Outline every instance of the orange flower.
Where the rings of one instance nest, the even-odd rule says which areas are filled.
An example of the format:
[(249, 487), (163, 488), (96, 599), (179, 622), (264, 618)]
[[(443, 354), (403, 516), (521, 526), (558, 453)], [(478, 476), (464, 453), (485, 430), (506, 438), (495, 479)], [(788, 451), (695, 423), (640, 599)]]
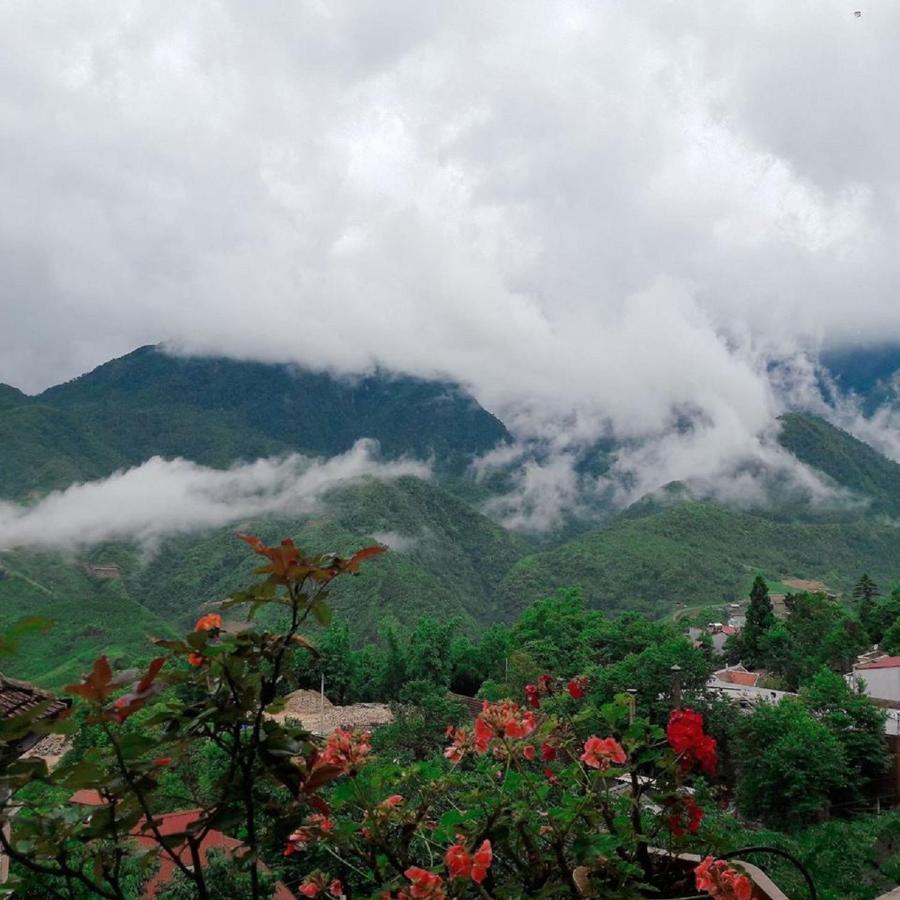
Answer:
[(613, 737), (602, 739), (592, 735), (584, 744), (584, 751), (580, 758), (587, 766), (604, 771), (609, 768), (611, 763), (618, 765), (625, 763), (627, 756), (620, 744)]
[(216, 613), (211, 613), (201, 617), (195, 624), (194, 632), (217, 630), (222, 629), (222, 618), (220, 614)]
[(355, 771), (362, 766), (371, 750), (370, 732), (352, 732), (342, 729), (336, 729), (329, 737), (322, 758), (323, 763), (348, 771)]
[(188, 657), (187, 660), (190, 665), (196, 667), (200, 667), (204, 665), (207, 659), (202, 655), (193, 651)]

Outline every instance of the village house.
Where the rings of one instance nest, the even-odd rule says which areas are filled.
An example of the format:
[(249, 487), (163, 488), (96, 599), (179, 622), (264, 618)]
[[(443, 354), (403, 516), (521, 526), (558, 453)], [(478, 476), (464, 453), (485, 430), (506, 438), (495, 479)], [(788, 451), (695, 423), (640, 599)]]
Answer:
[(852, 679), (858, 679), (863, 683), (866, 694), (874, 700), (900, 704), (900, 656), (891, 656), (883, 655), (872, 658), (872, 654), (867, 654), (855, 663), (852, 670)]
[(738, 633), (739, 628), (731, 624), (724, 624), (719, 622), (707, 623), (704, 628), (692, 627), (688, 629), (688, 636), (695, 646), (700, 646), (702, 637), (706, 635), (710, 637), (713, 653), (720, 656), (724, 654), (725, 643), (728, 638)]
[[(16, 718), (32, 710), (40, 709), (36, 721), (40, 722), (55, 719), (67, 711), (70, 705), (70, 701), (57, 698), (54, 694), (27, 682), (12, 679), (0, 673), (0, 725), (9, 724)], [(44, 736), (36, 731), (20, 735), (13, 740), (4, 740), (0, 729), (0, 762), (7, 763), (24, 756), (38, 756), (44, 759), (50, 769), (58, 760), (64, 751), (57, 736)], [(9, 858), (0, 847), (0, 884), (6, 882), (9, 876)], [(8, 837), (11, 833), (9, 820), (0, 824), (3, 829), (3, 834)], [(5, 803), (9, 798), (9, 794), (0, 793), (0, 802)]]
[(776, 704), (786, 697), (795, 695), (788, 692), (762, 687), (759, 683), (767, 673), (758, 671), (751, 671), (740, 665), (726, 667), (714, 672), (707, 683), (707, 689), (721, 697), (747, 709), (759, 703), (767, 703)]
[[(193, 866), (193, 857), (188, 841), (188, 835), (196, 829), (201, 820), (202, 810), (192, 809), (161, 814), (154, 818), (157, 830), (177, 856), (180, 862), (189, 867)], [(197, 854), (201, 866), (206, 868), (209, 852), (218, 852), (230, 857), (245, 849), (245, 845), (240, 841), (215, 829), (203, 829), (203, 838), (196, 844)], [(141, 900), (152, 900), (175, 879), (177, 871), (175, 863), (166, 853), (160, 853), (158, 869), (144, 887)], [(148, 851), (159, 847), (149, 821), (145, 818), (138, 822), (130, 832), (137, 844)], [(104, 805), (106, 801), (96, 790), (78, 790), (68, 801), (75, 806), (81, 806), (87, 809)], [(283, 882), (276, 881), (272, 900), (293, 900), (294, 895)], [(260, 870), (269, 871), (262, 863), (258, 863)]]

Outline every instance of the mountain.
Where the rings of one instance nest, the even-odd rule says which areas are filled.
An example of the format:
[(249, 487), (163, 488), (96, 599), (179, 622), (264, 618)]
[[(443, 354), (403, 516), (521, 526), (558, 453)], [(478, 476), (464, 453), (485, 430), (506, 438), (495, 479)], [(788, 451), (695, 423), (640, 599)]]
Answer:
[(361, 436), (376, 439), (385, 457), (433, 458), (439, 472), (461, 473), (472, 457), (511, 437), (502, 424), (456, 384), (381, 373), (350, 379), (289, 366), (211, 358), (182, 358), (150, 345), (103, 365), (87, 374), (30, 398), (5, 385), (0, 391), (0, 496), (21, 498), (35, 492), (66, 486), (74, 481), (104, 477), (119, 468), (140, 464), (153, 455), (181, 456), (209, 466), (224, 467), (236, 461), (295, 451), (313, 455), (331, 456), (348, 450)]
[[(343, 452), (362, 436), (377, 439), (386, 458), (406, 456), (433, 459), (436, 479), (365, 480), (330, 490), (314, 514), (263, 518), (164, 540), (149, 553), (132, 544), (108, 544), (70, 553), (0, 551), (0, 630), (24, 615), (39, 613), (56, 622), (50, 633), (25, 637), (19, 656), (2, 664), (11, 674), (59, 687), (101, 651), (120, 659), (139, 659), (150, 651), (146, 638), (191, 626), (198, 612), (249, 582), (256, 561), (233, 531), (252, 531), (271, 543), (289, 534), (308, 550), (347, 553), (377, 540), (392, 549), (366, 566), (361, 577), (338, 583), (331, 598), (337, 614), (360, 640), (374, 636), (385, 620), (408, 625), (424, 614), (459, 618), (466, 630), (511, 617), (533, 600), (561, 587), (581, 586), (590, 605), (613, 610), (637, 609), (657, 617), (681, 605), (715, 605), (742, 595), (752, 574), (820, 580), (843, 591), (865, 570), (886, 587), (900, 574), (900, 529), (889, 523), (900, 516), (900, 467), (850, 435), (813, 416), (797, 413), (782, 418), (780, 439), (785, 449), (867, 503), (825, 517), (787, 485), (772, 482), (777, 502), (765, 510), (737, 511), (693, 500), (685, 485), (670, 485), (615, 515), (611, 509), (532, 540), (507, 531), (480, 511), (485, 498), (515, 486), (514, 470), (478, 481), (461, 477), (471, 458), (511, 438), (503, 425), (456, 385), (383, 373), (350, 379), (284, 366), (210, 358), (181, 358), (147, 346), (34, 398), (0, 385), (0, 498), (22, 499), (143, 462), (152, 455), (181, 456), (210, 467), (295, 451), (324, 457)], [(583, 474), (603, 474), (615, 458), (616, 444), (604, 441), (578, 463)]]
[(789, 414), (781, 417), (780, 443), (802, 462), (822, 472), (839, 485), (869, 499), (871, 512), (884, 514), (900, 518), (900, 464), (889, 459), (855, 437), (815, 416), (800, 414)]
[[(239, 527), (273, 543), (288, 535), (312, 552), (331, 551), (346, 554), (377, 541), (390, 547), (389, 552), (367, 563), (360, 576), (337, 581), (329, 600), (340, 620), (349, 624), (356, 639), (374, 638), (381, 623), (392, 619), (406, 626), (427, 613), (441, 619), (458, 616), (467, 632), (499, 618), (492, 602), (500, 581), (515, 561), (531, 549), (523, 538), (508, 532), (438, 485), (413, 478), (391, 481), (370, 480), (331, 491), (318, 515), (302, 519), (270, 518), (240, 523)], [(0, 552), (0, 630), (25, 615), (40, 614), (55, 621), (50, 633), (24, 639), (21, 653), (3, 665), (8, 674), (57, 686), (97, 653), (135, 660), (150, 652), (145, 637), (191, 627), (200, 610), (252, 581), (259, 561), (235, 535), (234, 527), (165, 540), (149, 559), (131, 545), (113, 544), (97, 547), (75, 558), (56, 553)], [(53, 661), (66, 662), (60, 670)]]
[(130, 597), (121, 581), (115, 578), (98, 577), (88, 560), (78, 561), (56, 553), (34, 552), (0, 553), (0, 632), (25, 617), (40, 616), (52, 624), (46, 631), (23, 638), (15, 655), (0, 662), (6, 674), (58, 687), (80, 678), (96, 656), (104, 653), (112, 660), (131, 661), (145, 658), (150, 651), (148, 637), (164, 637), (174, 634), (169, 625)]
[(529, 603), (561, 587), (580, 586), (589, 605), (610, 610), (635, 609), (656, 616), (672, 609), (676, 604), (713, 605), (738, 599), (749, 573), (760, 572), (774, 578), (819, 579), (838, 589), (846, 589), (864, 570), (886, 585), (897, 579), (900, 556), (900, 527), (859, 522), (835, 524), (801, 524), (780, 522), (703, 503), (683, 503), (662, 511), (617, 521), (609, 527), (580, 536), (552, 550), (531, 554), (518, 561), (500, 583), (495, 600), (496, 608), (510, 619)]

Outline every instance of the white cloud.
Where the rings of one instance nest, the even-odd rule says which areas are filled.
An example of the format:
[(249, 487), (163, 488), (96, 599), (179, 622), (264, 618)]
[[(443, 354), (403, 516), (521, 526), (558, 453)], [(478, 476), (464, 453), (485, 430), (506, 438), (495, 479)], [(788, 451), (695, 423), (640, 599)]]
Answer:
[[(842, 2), (713, 4), (530, 2), (427, 4), (410, 0), (175, 4), (107, 1), (58, 3), (8, 3), (0, 16), (0, 298), (0, 379), (34, 390), (147, 342), (171, 337), (176, 347), (353, 371), (374, 366), (459, 379), (523, 439), (547, 439), (560, 453), (610, 430), (621, 438), (660, 441), (672, 458), (665, 473), (700, 476), (711, 465), (722, 471), (750, 455), (781, 406), (765, 371), (768, 359), (827, 344), (899, 338), (900, 224), (900, 80), (889, 78), (900, 46), (900, 5), (874, 0), (858, 20)], [(563, 463), (529, 469), (522, 490), (549, 498), (548, 480), (569, 491)], [(673, 438), (672, 426), (686, 410), (704, 423), (702, 433)]]
[(362, 440), (344, 454), (325, 460), (313, 460), (295, 454), (282, 459), (264, 459), (223, 470), (207, 468), (182, 459), (166, 460), (156, 456), (140, 466), (114, 474), (105, 479), (76, 485), (50, 494), (29, 506), (0, 501), (0, 548), (27, 547), (79, 547), (112, 540), (134, 540), (150, 546), (163, 536), (205, 530), (267, 513), (304, 514), (314, 511), (327, 490), (368, 477), (393, 478), (409, 475), (429, 477), (428, 466), (414, 461), (378, 462), (372, 442)]
[(405, 535), (392, 531), (372, 532), (372, 538), (380, 544), (387, 546), (392, 550), (399, 553), (408, 553), (418, 546), (420, 538), (415, 536)]

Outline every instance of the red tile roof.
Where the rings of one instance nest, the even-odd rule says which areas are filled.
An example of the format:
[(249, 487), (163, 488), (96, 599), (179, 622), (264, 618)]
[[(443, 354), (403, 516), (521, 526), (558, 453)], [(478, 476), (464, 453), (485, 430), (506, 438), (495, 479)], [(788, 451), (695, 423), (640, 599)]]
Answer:
[(758, 673), (736, 671), (729, 669), (725, 669), (715, 673), (716, 678), (720, 681), (727, 683), (756, 687), (758, 678)]
[(900, 656), (887, 656), (862, 664), (858, 664), (853, 668), (860, 669), (870, 669), (891, 668), (900, 667)]
[[(186, 834), (199, 819), (202, 813), (199, 808), (158, 815), (154, 820), (162, 837), (172, 837)], [(209, 850), (217, 850), (229, 855), (243, 846), (242, 842), (214, 829), (207, 832), (197, 849), (201, 864), (207, 866)], [(154, 876), (146, 885), (142, 896), (144, 900), (152, 900), (172, 879), (176, 872), (175, 862), (166, 854), (160, 853), (158, 868)], [(131, 831), (140, 846), (149, 849), (156, 849), (158, 845), (149, 823), (143, 818)], [(93, 790), (79, 790), (70, 797), (70, 802), (77, 805), (94, 806), (102, 805), (104, 801), (100, 794)], [(188, 866), (193, 865), (190, 849), (186, 841), (176, 845), (170, 845), (181, 861)], [(275, 886), (274, 900), (295, 900), (294, 895), (280, 880)]]
[(98, 791), (91, 789), (80, 789), (69, 798), (69, 802), (75, 805), (92, 806), (102, 806), (106, 802)]

